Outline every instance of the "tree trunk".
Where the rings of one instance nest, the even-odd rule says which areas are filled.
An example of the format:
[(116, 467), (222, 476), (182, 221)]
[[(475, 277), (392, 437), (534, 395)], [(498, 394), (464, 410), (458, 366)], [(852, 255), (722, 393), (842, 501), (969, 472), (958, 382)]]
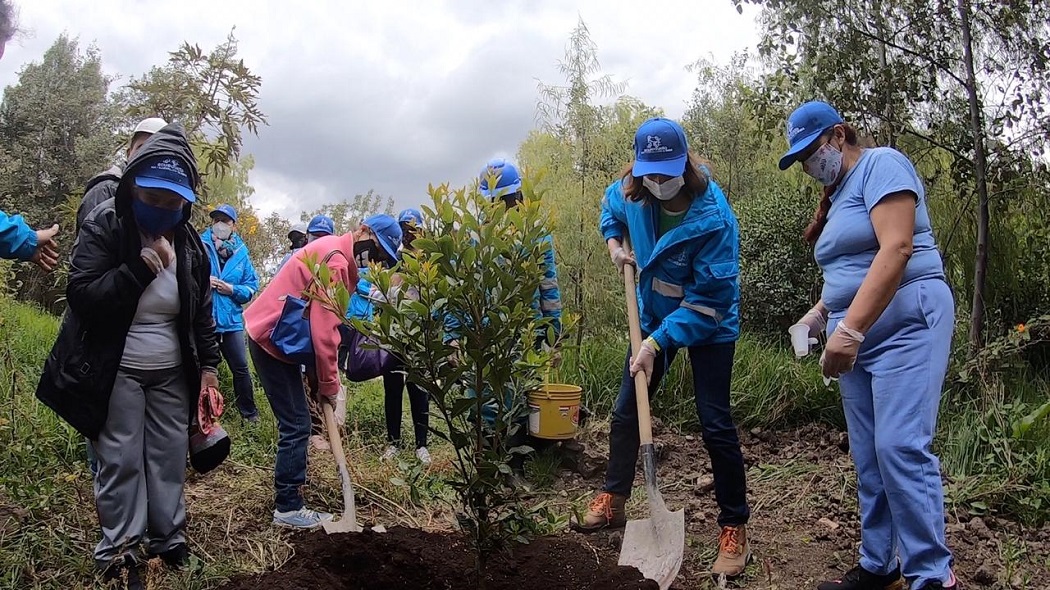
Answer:
[(977, 90), (974, 61), (969, 0), (956, 0), (962, 33), (964, 65), (966, 77), (966, 91), (969, 103), (971, 131), (975, 150), (974, 169), (978, 202), (977, 220), (978, 224), (977, 231), (971, 323), (969, 335), (969, 344), (971, 356), (981, 349), (983, 342), (982, 337), (985, 319), (985, 288), (986, 284), (990, 218), (987, 179), (987, 167), (985, 133), (982, 120), (982, 105)]

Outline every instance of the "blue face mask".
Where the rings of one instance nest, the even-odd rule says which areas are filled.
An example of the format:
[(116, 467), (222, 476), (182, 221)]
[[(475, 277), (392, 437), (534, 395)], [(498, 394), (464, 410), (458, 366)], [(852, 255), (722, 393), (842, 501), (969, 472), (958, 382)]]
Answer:
[(132, 203), (132, 210), (137, 223), (144, 233), (155, 236), (160, 235), (172, 229), (182, 221), (183, 215), (182, 209), (172, 210), (152, 206), (133, 198)]

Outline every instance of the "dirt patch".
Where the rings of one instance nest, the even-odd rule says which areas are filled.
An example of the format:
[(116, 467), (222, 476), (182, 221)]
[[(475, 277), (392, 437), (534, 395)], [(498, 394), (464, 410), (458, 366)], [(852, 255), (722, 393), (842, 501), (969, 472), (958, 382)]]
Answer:
[[(450, 533), (430, 533), (414, 529), (396, 527), (385, 533), (369, 532), (328, 536), (321, 532), (300, 535), (292, 540), (296, 556), (277, 571), (235, 578), (221, 588), (225, 590), (283, 590), (287, 589), (362, 590), (446, 590), (478, 587), (472, 551), (462, 535)], [(496, 555), (487, 569), (485, 590), (624, 589), (658, 589), (657, 583), (644, 579), (636, 569), (617, 567), (615, 554), (606, 549), (590, 546), (587, 541), (565, 536), (540, 538), (527, 545), (516, 547), (510, 556)]]

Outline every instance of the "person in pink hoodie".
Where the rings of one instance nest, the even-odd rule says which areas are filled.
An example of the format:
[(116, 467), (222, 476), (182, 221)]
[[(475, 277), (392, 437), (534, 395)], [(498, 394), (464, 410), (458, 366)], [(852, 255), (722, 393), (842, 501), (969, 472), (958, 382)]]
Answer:
[[(326, 236), (312, 241), (295, 253), (243, 314), (249, 341), (249, 351), (263, 389), (278, 423), (278, 446), (275, 465), (275, 499), (274, 524), (297, 529), (315, 529), (332, 516), (305, 508), (300, 488), (306, 481), (308, 439), (311, 433), (311, 415), (299, 363), (286, 358), (272, 343), (271, 336), (281, 314), (286, 296), (301, 296), (313, 279), (312, 273), (302, 261), (303, 257), (312, 254), (319, 262), (332, 253), (327, 263), (335, 280), (341, 281), (351, 293), (357, 288), (358, 272), (354, 256), (354, 242), (351, 234)], [(313, 370), (317, 377), (317, 392), (322, 402), (334, 404), (338, 421), (345, 419), (345, 395), (338, 368), (338, 348), (341, 339), (339, 330), (342, 314), (338, 315), (315, 304), (311, 304), (310, 325), (314, 356)]]

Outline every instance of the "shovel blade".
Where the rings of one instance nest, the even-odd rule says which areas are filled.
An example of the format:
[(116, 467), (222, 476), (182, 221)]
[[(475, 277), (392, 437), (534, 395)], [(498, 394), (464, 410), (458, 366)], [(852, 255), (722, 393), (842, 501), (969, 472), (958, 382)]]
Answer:
[(358, 524), (356, 520), (356, 514), (352, 484), (350, 478), (349, 473), (345, 465), (341, 464), (338, 466), (341, 480), (344, 503), (344, 511), (341, 518), (337, 521), (326, 521), (321, 525), (327, 534), (354, 532), (361, 532), (363, 529)]
[(678, 575), (683, 559), (685, 539), (684, 510), (672, 511), (663, 510), (653, 510), (650, 518), (641, 520), (632, 520), (627, 523), (620, 554), (619, 565), (636, 567), (646, 578), (656, 581), (662, 590), (667, 590)]

